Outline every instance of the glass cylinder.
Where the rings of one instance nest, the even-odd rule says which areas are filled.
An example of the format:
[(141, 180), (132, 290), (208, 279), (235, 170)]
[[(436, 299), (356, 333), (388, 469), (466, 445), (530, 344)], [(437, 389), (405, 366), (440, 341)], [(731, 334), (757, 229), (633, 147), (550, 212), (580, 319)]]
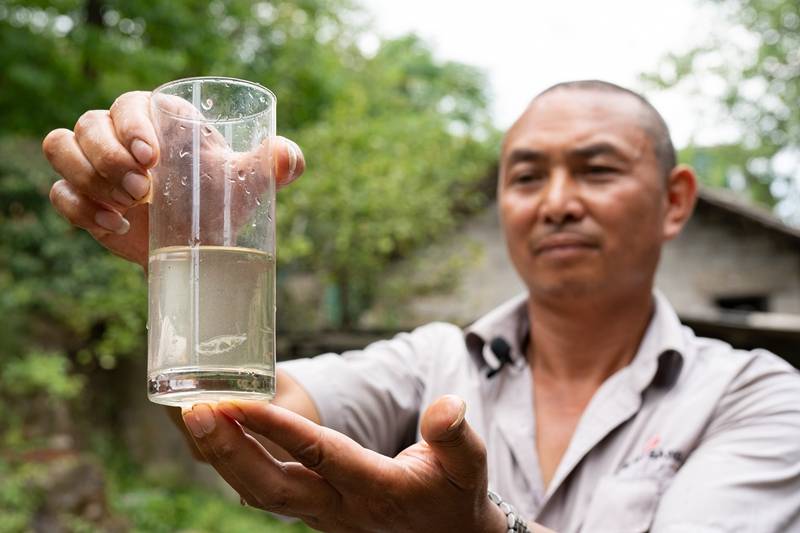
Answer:
[(274, 215), (275, 186), (271, 144), (275, 138), (276, 100), (271, 91), (257, 84), (237, 79), (216, 77), (177, 80), (158, 87), (151, 95), (151, 115), (159, 143), (159, 162), (152, 170), (152, 196), (149, 208), (149, 247), (148, 394), (152, 402), (177, 406), (224, 399), (272, 399), (275, 386), (275, 238)]

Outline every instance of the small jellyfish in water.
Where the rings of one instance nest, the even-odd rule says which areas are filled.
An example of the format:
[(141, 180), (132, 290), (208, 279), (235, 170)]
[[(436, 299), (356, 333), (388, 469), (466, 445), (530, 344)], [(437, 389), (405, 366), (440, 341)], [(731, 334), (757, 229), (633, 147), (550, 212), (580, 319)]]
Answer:
[(202, 109), (208, 111), (206, 110), (210, 110), (213, 106), (213, 100), (209, 98), (202, 102), (201, 105)]

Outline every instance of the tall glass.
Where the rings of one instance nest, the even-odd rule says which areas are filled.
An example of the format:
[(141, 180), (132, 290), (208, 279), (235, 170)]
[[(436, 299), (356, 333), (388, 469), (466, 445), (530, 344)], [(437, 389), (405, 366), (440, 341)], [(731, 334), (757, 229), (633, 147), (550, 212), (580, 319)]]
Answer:
[(179, 406), (225, 398), (270, 399), (274, 396), (275, 250), (274, 212), (275, 184), (270, 146), (275, 134), (275, 97), (268, 89), (251, 82), (228, 78), (192, 78), (165, 83), (151, 94), (151, 114), (158, 138), (160, 154), (158, 165), (152, 170), (152, 197), (149, 209), (149, 279), (148, 394), (151, 402)]

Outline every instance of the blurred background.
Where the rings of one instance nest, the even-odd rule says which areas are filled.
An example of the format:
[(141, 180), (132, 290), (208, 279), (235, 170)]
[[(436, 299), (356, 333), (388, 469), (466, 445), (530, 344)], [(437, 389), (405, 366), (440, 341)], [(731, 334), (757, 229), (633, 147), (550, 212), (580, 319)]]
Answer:
[(41, 156), (40, 141), (51, 128), (71, 127), (85, 110), (108, 107), (122, 91), (153, 88), (175, 78), (211, 74), (247, 78), (269, 87), (278, 95), (278, 130), (303, 147), (309, 165), (303, 178), (278, 194), (278, 329), (279, 359), (350, 349), (429, 320), (470, 321), (522, 288), (506, 260), (493, 203), (500, 136), (535, 93), (556, 82), (595, 77), (640, 90), (661, 110), (672, 130), (682, 160), (695, 166), (704, 185), (696, 216), (684, 234), (666, 250), (658, 281), (688, 325), (741, 347), (766, 346), (795, 363), (800, 337), (800, 5), (794, 0), (563, 1), (382, 1), (108, 0), (0, 1), (0, 531), (307, 531), (301, 524), (285, 524), (261, 512), (242, 507), (208, 467), (194, 463), (162, 409), (145, 401), (146, 281), (141, 270), (109, 254), (82, 231), (72, 228), (49, 207), (48, 190), (57, 178)]

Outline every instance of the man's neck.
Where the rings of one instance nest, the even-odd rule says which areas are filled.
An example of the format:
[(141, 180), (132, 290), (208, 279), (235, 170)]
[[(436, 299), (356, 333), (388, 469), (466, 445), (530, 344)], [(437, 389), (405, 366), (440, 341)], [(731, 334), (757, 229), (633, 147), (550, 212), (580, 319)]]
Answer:
[(624, 297), (605, 297), (596, 294), (580, 298), (538, 299), (531, 295), (527, 304), (530, 320), (531, 342), (528, 348), (528, 357), (531, 368), (539, 377), (558, 382), (599, 386), (608, 377), (628, 364), (633, 359), (653, 314), (654, 306), (652, 293), (648, 290), (629, 294)]

